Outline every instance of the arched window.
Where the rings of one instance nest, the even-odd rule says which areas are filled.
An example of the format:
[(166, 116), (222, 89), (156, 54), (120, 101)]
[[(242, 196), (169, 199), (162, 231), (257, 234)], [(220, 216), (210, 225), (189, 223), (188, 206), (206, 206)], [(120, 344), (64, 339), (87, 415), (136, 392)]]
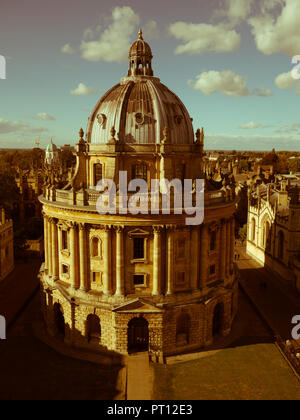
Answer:
[(176, 344), (177, 346), (181, 346), (185, 345), (189, 343), (190, 322), (190, 318), (189, 314), (181, 313), (177, 319), (176, 326)]
[(146, 181), (147, 181), (147, 165), (144, 163), (139, 163), (132, 166), (132, 179), (142, 179)]
[(100, 320), (98, 316), (94, 314), (89, 314), (91, 315), (88, 315), (86, 323), (87, 323), (87, 337), (89, 341), (93, 339), (95, 339), (99, 340), (101, 336), (101, 327)]
[(269, 248), (270, 244), (270, 224), (268, 220), (266, 220), (265, 222), (264, 220), (263, 227), (262, 238), (261, 243), (262, 247), (266, 249)]
[(251, 225), (251, 241), (253, 241), (254, 243), (256, 236), (256, 223), (254, 218), (252, 218)]
[(284, 235), (283, 231), (279, 231), (278, 238), (278, 257), (279, 259), (283, 259), (284, 255)]
[(94, 184), (95, 186), (99, 183), (98, 182), (102, 180), (103, 176), (103, 165), (101, 163), (98, 163), (94, 164)]
[(214, 251), (216, 248), (216, 232), (214, 231), (210, 233), (210, 251)]
[(93, 237), (91, 241), (91, 256), (94, 257), (100, 257), (101, 255), (101, 240), (99, 238), (95, 237)]

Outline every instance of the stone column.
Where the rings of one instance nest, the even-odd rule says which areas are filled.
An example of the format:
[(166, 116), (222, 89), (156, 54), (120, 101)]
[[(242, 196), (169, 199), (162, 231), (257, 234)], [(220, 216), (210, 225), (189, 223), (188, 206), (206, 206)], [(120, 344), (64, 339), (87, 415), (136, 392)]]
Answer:
[(49, 253), (48, 249), (49, 245), (48, 230), (48, 223), (47, 216), (44, 215), (44, 245), (45, 263), (45, 269), (49, 270)]
[(221, 220), (220, 235), (220, 278), (225, 281), (226, 275), (226, 251), (227, 247), (226, 236), (226, 222), (224, 219)]
[(106, 296), (111, 294), (111, 231), (110, 226), (105, 226), (104, 237), (104, 250), (103, 257), (104, 263), (103, 284), (103, 292)]
[(123, 243), (123, 226), (116, 226), (116, 292), (115, 294), (119, 296), (123, 296), (125, 293), (124, 269), (124, 264)]
[(200, 288), (204, 288), (206, 284), (208, 277), (208, 260), (209, 238), (209, 234), (207, 225), (203, 224), (202, 223), (201, 234), (201, 244), (200, 248), (201, 252), (200, 259)]
[(88, 285), (87, 264), (87, 251), (86, 230), (86, 226), (84, 223), (80, 223), (79, 226), (79, 255), (80, 277), (80, 289), (84, 291), (88, 291)]
[(49, 276), (51, 276), (53, 275), (52, 270), (53, 263), (52, 262), (52, 246), (51, 227), (51, 218), (47, 217), (47, 229), (48, 247), (48, 270)]
[(75, 289), (79, 288), (78, 274), (77, 269), (77, 227), (76, 223), (72, 222), (71, 224), (70, 233), (70, 275), (72, 287)]
[(58, 266), (59, 268), (58, 261), (58, 240), (57, 229), (57, 225), (54, 219), (51, 219), (51, 234), (52, 262), (52, 274), (55, 279), (58, 279), (59, 273)]
[(173, 293), (174, 287), (174, 227), (172, 226), (167, 226), (167, 279), (167, 295), (171, 295)]
[(154, 226), (153, 229), (154, 233), (153, 254), (153, 288), (152, 293), (153, 295), (157, 295), (161, 294), (161, 226)]
[(197, 227), (192, 227), (191, 238), (191, 289), (195, 291), (198, 287), (199, 269), (199, 245), (200, 237), (199, 226), (195, 226)]

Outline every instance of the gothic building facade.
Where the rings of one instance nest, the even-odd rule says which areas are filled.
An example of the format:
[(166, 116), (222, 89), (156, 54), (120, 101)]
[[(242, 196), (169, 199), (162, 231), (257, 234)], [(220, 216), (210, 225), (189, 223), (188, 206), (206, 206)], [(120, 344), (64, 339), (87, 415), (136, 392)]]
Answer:
[[(106, 93), (96, 105), (89, 119), (85, 139), (82, 129), (77, 147), (77, 163), (74, 178), (62, 189), (53, 182), (45, 188), (40, 200), (43, 206), (45, 237), (45, 260), (40, 273), (43, 311), (46, 328), (50, 335), (63, 338), (66, 344), (81, 348), (97, 350), (108, 349), (124, 354), (140, 350), (155, 352), (163, 356), (200, 348), (211, 344), (216, 336), (228, 334), (237, 311), (238, 284), (234, 264), (234, 219), (235, 201), (234, 186), (225, 183), (219, 191), (208, 179), (205, 183), (205, 210), (203, 223), (198, 225), (186, 225), (186, 214), (164, 214), (160, 211), (151, 213), (124, 214), (119, 205), (115, 214), (98, 214), (96, 205), (101, 195), (96, 186), (103, 179), (114, 181), (118, 193), (125, 173), (128, 182), (133, 179), (144, 180), (150, 190), (151, 180), (204, 179), (203, 156), (204, 133), (198, 129), (195, 137), (190, 116), (180, 99), (153, 75), (151, 49), (139, 32), (139, 38), (130, 48), (128, 75)], [(150, 193), (143, 197), (150, 207), (152, 197)], [(129, 191), (128, 200), (133, 197)]]
[(247, 249), (247, 253), (263, 265), (278, 273), (283, 279), (288, 281), (300, 292), (300, 184), (300, 180), (292, 177), (289, 179), (282, 177), (280, 181), (278, 177), (274, 181), (267, 184), (263, 183), (254, 183), (249, 186), (249, 191)]

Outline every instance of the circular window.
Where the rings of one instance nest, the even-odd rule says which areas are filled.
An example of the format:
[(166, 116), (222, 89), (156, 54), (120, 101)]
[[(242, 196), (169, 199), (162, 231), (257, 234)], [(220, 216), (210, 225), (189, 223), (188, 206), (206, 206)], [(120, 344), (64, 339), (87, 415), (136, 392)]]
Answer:
[(105, 114), (99, 114), (98, 113), (97, 118), (99, 125), (100, 125), (102, 126), (105, 122), (106, 118)]
[(175, 115), (174, 118), (177, 125), (180, 125), (183, 118), (183, 116), (179, 115)]
[(144, 123), (144, 115), (141, 113), (136, 113), (135, 115), (136, 123), (140, 125)]

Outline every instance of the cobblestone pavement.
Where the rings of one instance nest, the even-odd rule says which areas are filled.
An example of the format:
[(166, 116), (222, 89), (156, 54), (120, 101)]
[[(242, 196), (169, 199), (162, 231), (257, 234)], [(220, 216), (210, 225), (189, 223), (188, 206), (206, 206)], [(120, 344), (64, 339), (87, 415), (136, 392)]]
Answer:
[(117, 387), (119, 370), (115, 368), (104, 368), (96, 364), (66, 357), (59, 354), (37, 339), (32, 332), (32, 324), (40, 317), (39, 310), (39, 293), (35, 297), (14, 324), (8, 332), (7, 340), (0, 340), (0, 400), (64, 400), (98, 400), (113, 399), (118, 396), (119, 391)]
[[(240, 282), (243, 288), (244, 288), (275, 333), (280, 335), (284, 340), (291, 339), (291, 332), (294, 325), (291, 322), (294, 315), (300, 314), (300, 298), (295, 290), (293, 297), (290, 296), (291, 291), (289, 287), (283, 283), (278, 281), (277, 277), (265, 268), (260, 266), (257, 262), (249, 257), (246, 253), (244, 247), (237, 247), (236, 252), (240, 253), (240, 258), (237, 262), (240, 272), (241, 277)], [(265, 281), (265, 287), (262, 285)]]

